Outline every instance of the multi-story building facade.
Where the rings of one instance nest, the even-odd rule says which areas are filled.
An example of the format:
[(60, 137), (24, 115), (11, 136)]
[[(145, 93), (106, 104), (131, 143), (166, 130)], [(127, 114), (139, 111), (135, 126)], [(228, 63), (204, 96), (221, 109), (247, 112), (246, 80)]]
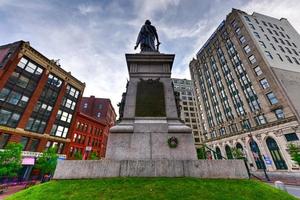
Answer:
[(81, 102), (80, 111), (81, 112), (96, 119), (97, 120), (104, 121), (111, 126), (115, 124), (116, 118), (116, 114), (114, 109), (111, 103), (110, 99), (102, 98), (96, 98), (95, 96), (92, 96), (88, 97), (83, 97)]
[(179, 100), (180, 112), (180, 119), (188, 126), (193, 129), (192, 130), (196, 148), (200, 146), (202, 142), (201, 133), (201, 126), (199, 117), (200, 109), (197, 105), (194, 93), (193, 84), (191, 80), (183, 79), (172, 78), (173, 83), (174, 87), (174, 91), (179, 93), (179, 97), (180, 101)]
[(299, 93), (300, 89), (300, 36), (286, 19), (277, 19), (256, 13), (250, 15), (242, 11), (234, 9), (227, 16), (197, 54), (197, 58), (192, 60), (190, 64), (190, 71), (195, 88), (195, 92), (203, 109), (203, 115), (206, 128), (202, 133), (208, 146), (215, 150), (215, 158), (221, 158), (221, 155), (228, 158), (232, 158), (231, 148), (235, 147), (241, 149), (245, 154), (252, 169), (260, 169), (265, 167), (269, 170), (300, 170), (298, 166), (291, 160), (288, 150), (288, 143), (299, 143), (300, 131), (299, 127), (300, 99)]
[(80, 110), (76, 118), (76, 127), (73, 131), (71, 144), (68, 150), (68, 159), (74, 159), (75, 152), (79, 152), (83, 155), (83, 159), (88, 159), (91, 154), (91, 152), (95, 152), (99, 158), (105, 157), (107, 140), (108, 140), (109, 129), (115, 124), (116, 118), (116, 114), (114, 109), (111, 103), (110, 99), (100, 98), (96, 98), (94, 95), (89, 97), (82, 97), (80, 106)]
[(57, 152), (62, 158), (66, 157), (66, 150), (70, 142), (70, 134), (74, 125), (74, 119), (76, 116), (76, 111), (79, 110), (79, 102), (86, 85), (73, 77), (70, 72), (66, 72), (55, 62), (49, 59), (30, 46), (29, 42), (20, 41), (14, 43), (5, 45), (0, 47), (0, 149), (4, 149), (8, 142), (14, 142), (21, 143), (23, 147), (24, 176), (28, 177), (34, 163), (35, 159), (41, 152), (50, 147), (57, 146)]
[(109, 130), (110, 126), (105, 123), (104, 121), (98, 120), (94, 118), (84, 114), (78, 111), (76, 118), (76, 126), (71, 137), (71, 142), (70, 147), (68, 151), (68, 159), (73, 159), (76, 152), (80, 152), (84, 159), (89, 159), (92, 152), (96, 153), (97, 157), (101, 158), (105, 157), (106, 147)]

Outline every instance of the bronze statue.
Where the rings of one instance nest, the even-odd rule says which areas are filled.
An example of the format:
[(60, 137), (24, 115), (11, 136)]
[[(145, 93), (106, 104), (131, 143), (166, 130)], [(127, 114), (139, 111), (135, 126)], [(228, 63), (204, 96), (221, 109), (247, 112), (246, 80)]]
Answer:
[[(141, 51), (159, 51), (159, 45), (161, 44), (159, 41), (157, 32), (155, 27), (151, 25), (151, 24), (150, 20), (146, 20), (140, 31), (136, 42), (136, 46), (133, 48), (136, 49), (140, 44)], [(156, 38), (157, 43), (155, 47), (155, 40)]]

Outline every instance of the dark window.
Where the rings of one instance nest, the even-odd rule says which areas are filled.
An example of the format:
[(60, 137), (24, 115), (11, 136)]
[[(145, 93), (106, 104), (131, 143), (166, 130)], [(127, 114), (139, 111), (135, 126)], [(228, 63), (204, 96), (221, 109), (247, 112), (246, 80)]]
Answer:
[(29, 151), (35, 152), (37, 150), (40, 140), (38, 139), (32, 139), (31, 143), (28, 150)]
[(287, 133), (289, 134), (284, 134), (285, 137), (288, 142), (291, 141), (298, 141), (299, 139), (296, 133)]
[(4, 149), (7, 144), (10, 137), (10, 134), (8, 134), (2, 133), (0, 136), (0, 149)]
[(21, 137), (20, 143), (22, 146), (22, 150), (24, 151), (26, 149), (29, 139), (28, 137)]

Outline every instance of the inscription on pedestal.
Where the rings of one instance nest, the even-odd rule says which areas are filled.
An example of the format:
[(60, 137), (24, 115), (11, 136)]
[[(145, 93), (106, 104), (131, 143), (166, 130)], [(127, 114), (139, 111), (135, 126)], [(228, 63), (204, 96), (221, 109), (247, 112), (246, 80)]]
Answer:
[(140, 82), (138, 82), (137, 87), (136, 103), (135, 116), (140, 117), (162, 117), (166, 116), (165, 105), (164, 88), (163, 83), (159, 81), (159, 79), (154, 80), (150, 79), (146, 80), (140, 79)]

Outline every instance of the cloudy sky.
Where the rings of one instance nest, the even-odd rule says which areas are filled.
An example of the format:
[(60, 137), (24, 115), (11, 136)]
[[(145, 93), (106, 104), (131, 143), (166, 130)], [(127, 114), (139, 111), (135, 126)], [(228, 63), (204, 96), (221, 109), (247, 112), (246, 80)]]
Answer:
[(81, 0), (0, 0), (0, 45), (20, 40), (30, 41), (30, 45), (50, 59), (60, 59), (60, 63), (66, 71), (71, 71), (73, 75), (86, 84), (84, 96), (94, 95), (98, 97), (110, 98), (115, 106), (119, 102), (128, 77), (124, 53), (138, 53), (133, 49), (138, 32), (145, 19), (150, 19), (157, 29), (161, 41), (160, 52), (176, 54), (172, 77), (181, 78), (190, 78), (188, 67), (189, 62), (219, 24), (223, 20), (233, 7), (246, 11), (247, 13), (258, 12), (278, 18), (284, 17), (288, 19), (298, 32), (300, 32), (300, 5), (299, 0), (99, 0), (95, 1)]

